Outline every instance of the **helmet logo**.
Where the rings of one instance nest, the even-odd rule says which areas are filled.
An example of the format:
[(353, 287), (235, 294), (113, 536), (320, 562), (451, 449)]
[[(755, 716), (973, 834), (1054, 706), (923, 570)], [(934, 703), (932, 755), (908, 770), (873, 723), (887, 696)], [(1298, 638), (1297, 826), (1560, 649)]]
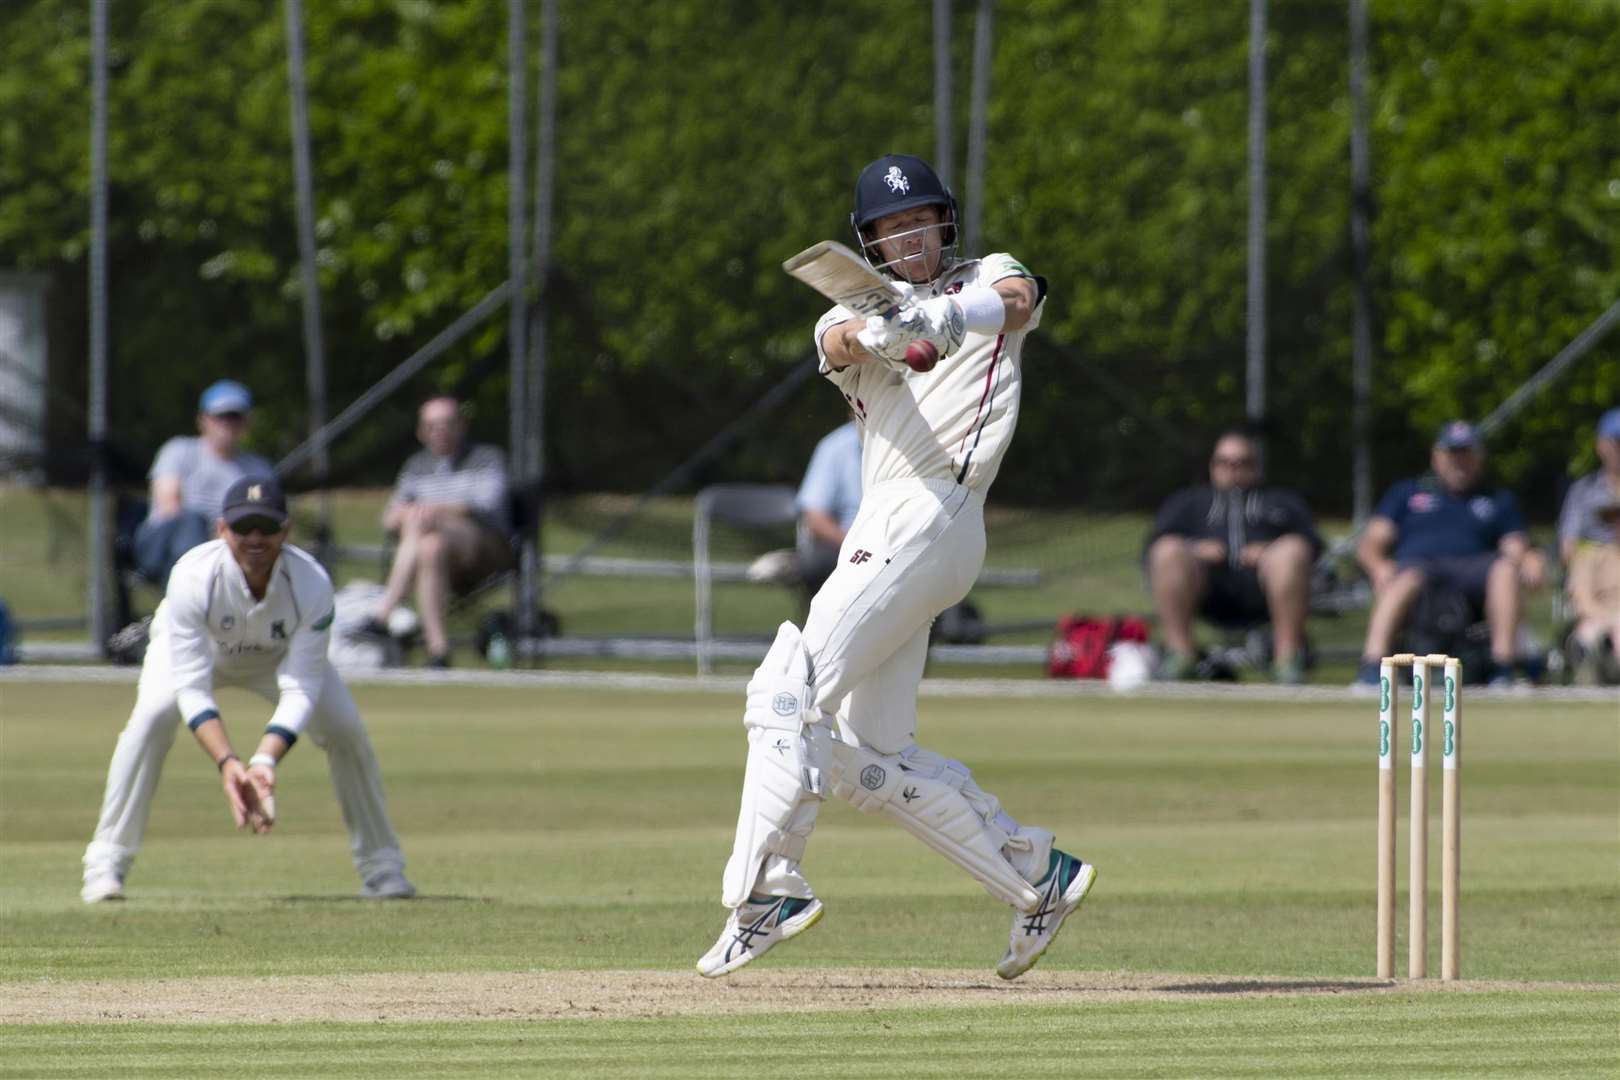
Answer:
[(903, 194), (909, 191), (910, 185), (909, 181), (898, 166), (891, 166), (884, 177), (884, 181), (893, 194)]

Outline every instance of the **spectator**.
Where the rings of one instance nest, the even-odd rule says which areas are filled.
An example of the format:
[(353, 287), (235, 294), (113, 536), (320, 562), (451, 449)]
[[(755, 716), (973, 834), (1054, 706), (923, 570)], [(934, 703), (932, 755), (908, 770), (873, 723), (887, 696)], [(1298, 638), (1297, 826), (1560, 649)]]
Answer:
[(208, 387), (200, 396), (197, 422), (201, 437), (175, 436), (163, 444), (150, 470), (150, 503), (148, 517), (137, 527), (134, 539), (135, 563), (140, 574), (155, 584), (166, 587), (170, 570), (185, 551), (214, 538), (214, 521), (218, 517), (225, 491), (244, 475), (269, 475), (273, 468), (267, 460), (239, 448), (249, 424), (252, 398), (246, 387), (232, 380), (219, 380)]
[(1322, 546), (1305, 500), (1293, 490), (1262, 486), (1256, 441), (1243, 430), (1228, 430), (1216, 440), (1210, 463), (1210, 484), (1179, 490), (1163, 503), (1147, 542), (1146, 569), (1167, 650), (1158, 677), (1177, 680), (1192, 675), (1195, 663), (1193, 619), (1197, 613), (1221, 625), (1271, 621), (1273, 637), (1273, 675), (1279, 683), (1296, 684), (1303, 680), (1305, 619), (1308, 613), (1311, 567)]
[(796, 498), (799, 513), (798, 558), (801, 579), (807, 596), (814, 596), (837, 564), (839, 550), (859, 508), (861, 497), (861, 436), (856, 422), (851, 420), (822, 438), (814, 450)]
[(1560, 554), (1567, 571), (1566, 586), (1575, 621), (1568, 647), (1577, 682), (1590, 683), (1620, 681), (1620, 407), (1604, 412), (1596, 428), (1596, 447), (1601, 469), (1573, 483), (1563, 504), (1558, 527)]
[(430, 667), (449, 667), (448, 610), (451, 596), (512, 565), (510, 508), (504, 456), (495, 446), (466, 444), (466, 424), (456, 398), (438, 395), (420, 406), (417, 435), (424, 447), (405, 462), (382, 518), (383, 527), (400, 538), (385, 590), (372, 615), (370, 630), (386, 634), (387, 619), (414, 586)]
[(1489, 624), (1491, 660), (1485, 679), (1493, 685), (1511, 685), (1522, 606), (1521, 588), (1539, 588), (1545, 576), (1545, 558), (1528, 543), (1518, 503), (1512, 492), (1484, 483), (1485, 453), (1479, 434), (1471, 424), (1458, 420), (1441, 428), (1431, 453), (1432, 476), (1398, 482), (1383, 496), (1358, 545), (1357, 559), (1372, 583), (1375, 596), (1356, 682), (1373, 686), (1379, 682), (1379, 659), (1387, 654), (1424, 589), (1449, 589), (1460, 593), (1477, 612), (1482, 609)]

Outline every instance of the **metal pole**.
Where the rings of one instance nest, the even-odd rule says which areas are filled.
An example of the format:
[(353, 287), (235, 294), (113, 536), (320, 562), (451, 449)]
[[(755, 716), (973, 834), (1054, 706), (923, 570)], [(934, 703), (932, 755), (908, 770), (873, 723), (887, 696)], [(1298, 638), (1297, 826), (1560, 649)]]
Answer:
[[(529, 402), (527, 383), (527, 283), (528, 267), (525, 210), (527, 155), (526, 132), (526, 0), (508, 0), (508, 105), (509, 167), (508, 222), (509, 274), (512, 290), (509, 311), (509, 439), (510, 481), (517, 491), (527, 490), (527, 409)], [(516, 630), (523, 639), (531, 635), (532, 613), (524, 587), (524, 574), (520, 572), (514, 579), (512, 600)], [(532, 562), (532, 543), (525, 539), (519, 565)]]
[(967, 200), (964, 248), (964, 254), (971, 257), (981, 253), (984, 172), (987, 137), (987, 118), (991, 61), (993, 0), (980, 0), (975, 25), (970, 122), (967, 169)]
[(1620, 320), (1620, 299), (1611, 306), (1565, 346), (1556, 356), (1518, 388), (1478, 425), (1481, 436), (1487, 437), (1518, 414), (1531, 400), (1608, 334)]
[(1352, 473), (1353, 519), (1359, 523), (1369, 518), (1373, 507), (1371, 450), (1372, 380), (1371, 288), (1370, 283), (1370, 161), (1366, 88), (1366, 60), (1368, 17), (1366, 0), (1349, 0), (1349, 55), (1351, 192), (1350, 223), (1354, 281), (1352, 320), (1353, 369), (1352, 376)]
[(378, 404), (469, 333), (508, 301), (512, 294), (511, 282), (502, 282), (414, 353), (361, 394), (318, 432), (296, 447), (275, 464), (275, 473), (279, 476), (288, 476), (312, 457), (317, 440), (329, 445), (368, 414)]
[(934, 0), (933, 10), (934, 84), (934, 111), (936, 144), (934, 165), (942, 181), (949, 187), (954, 166), (953, 155), (952, 81), (951, 72), (951, 0)]
[(1248, 155), (1249, 202), (1248, 213), (1247, 338), (1246, 417), (1258, 425), (1266, 415), (1265, 304), (1266, 261), (1265, 256), (1266, 208), (1266, 116), (1265, 112), (1266, 72), (1265, 66), (1266, 0), (1250, 0)]
[(89, 266), (90, 322), (90, 352), (88, 434), (91, 456), (88, 552), (89, 560), (88, 604), (92, 645), (102, 649), (111, 632), (108, 601), (111, 561), (106, 464), (106, 443), (108, 427), (108, 370), (107, 167), (108, 57), (107, 38), (108, 0), (91, 0), (92, 61), (91, 66), (92, 102), (90, 161), (90, 255)]
[(324, 548), (331, 534), (332, 498), (329, 488), (329, 453), (325, 441), (317, 436), (325, 424), (327, 404), (324, 346), (321, 324), (321, 300), (316, 256), (311, 146), (304, 55), (304, 38), (301, 0), (285, 0), (289, 88), (302, 297), (302, 323), (306, 360), (306, 389), (308, 408), (308, 431), (315, 440), (312, 459), (315, 482), (320, 493), (319, 544)]
[(531, 264), (538, 290), (529, 311), (529, 365), (526, 408), (528, 427), (524, 451), (527, 486), (523, 493), (523, 505), (532, 518), (526, 524), (520, 569), (520, 585), (524, 598), (520, 611), (539, 612), (541, 604), (539, 572), (543, 556), (542, 523), (544, 466), (543, 446), (547, 319), (556, 123), (556, 79), (559, 19), (557, 0), (542, 0), (542, 31), (534, 212)]

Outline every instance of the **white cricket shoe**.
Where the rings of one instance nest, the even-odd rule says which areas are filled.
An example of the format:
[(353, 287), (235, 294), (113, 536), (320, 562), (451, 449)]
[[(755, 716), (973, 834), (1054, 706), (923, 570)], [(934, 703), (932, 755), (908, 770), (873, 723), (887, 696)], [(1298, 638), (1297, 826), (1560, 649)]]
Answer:
[(1036, 911), (1015, 913), (1008, 950), (996, 968), (997, 974), (1008, 980), (1016, 978), (1030, 969), (1051, 944), (1066, 919), (1086, 898), (1096, 879), (1096, 867), (1053, 847), (1049, 874), (1034, 886), (1042, 896)]
[(113, 873), (104, 871), (87, 874), (81, 890), (81, 898), (85, 904), (91, 904), (108, 901), (122, 901), (125, 897), (122, 879)]
[(818, 898), (772, 897), (760, 899), (752, 898), (733, 911), (717, 941), (697, 963), (697, 971), (707, 979), (723, 976), (757, 959), (777, 943), (794, 937), (813, 926), (822, 916), (825, 908)]
[(377, 873), (364, 882), (360, 896), (366, 899), (410, 899), (416, 895), (416, 888), (399, 870), (390, 870)]

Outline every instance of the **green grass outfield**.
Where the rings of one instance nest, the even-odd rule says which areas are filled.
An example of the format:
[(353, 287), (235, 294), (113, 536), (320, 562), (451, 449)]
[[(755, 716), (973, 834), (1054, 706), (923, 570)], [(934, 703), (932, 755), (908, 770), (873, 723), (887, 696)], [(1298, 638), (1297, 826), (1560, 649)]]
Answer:
[[(743, 745), (733, 694), (452, 686), (358, 687), (421, 900), (383, 905), (361, 902), (318, 748), (302, 743), (283, 769), (276, 832), (260, 839), (231, 831), (214, 770), (181, 732), (125, 902), (87, 908), (77, 900), (79, 860), (133, 686), (47, 684), (0, 680), (0, 1077), (453, 1076), (1614, 1076), (1620, 1067), (1620, 711), (1612, 706), (1479, 698), (1464, 702), (1462, 985), (1444, 989), (1372, 980), (1375, 771), (1370, 702), (924, 698), (923, 744), (962, 757), (1019, 818), (1045, 824), (1101, 869), (1097, 890), (1034, 973), (1006, 986), (990, 970), (1004, 947), (1009, 916), (968, 879), (898, 829), (829, 802), (806, 865), (829, 909), (818, 928), (729, 980), (711, 984), (689, 972), (721, 926), (717, 878), (730, 847)], [(268, 712), (256, 699), (226, 691), (222, 700), (240, 749)], [(1438, 966), (1438, 818), (1431, 833), (1431, 969)]]

